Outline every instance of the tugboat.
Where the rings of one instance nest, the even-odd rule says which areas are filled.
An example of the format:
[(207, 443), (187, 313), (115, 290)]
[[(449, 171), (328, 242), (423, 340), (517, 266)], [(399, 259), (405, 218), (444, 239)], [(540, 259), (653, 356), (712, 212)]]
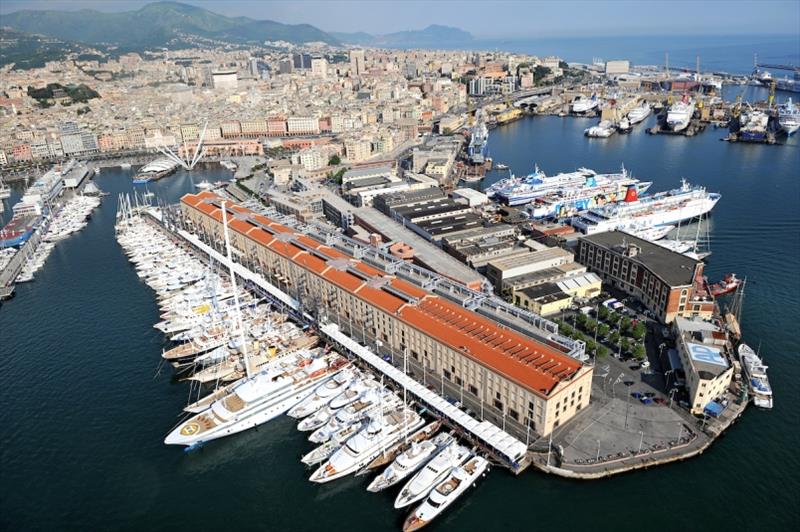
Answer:
[(730, 273), (725, 275), (722, 280), (709, 286), (710, 293), (715, 297), (725, 295), (734, 291), (742, 284), (742, 280), (737, 278), (735, 273)]

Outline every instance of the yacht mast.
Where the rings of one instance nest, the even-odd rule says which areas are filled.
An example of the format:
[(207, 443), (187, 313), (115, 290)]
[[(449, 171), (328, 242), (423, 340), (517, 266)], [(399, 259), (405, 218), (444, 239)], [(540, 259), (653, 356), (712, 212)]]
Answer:
[(224, 234), (226, 249), (226, 254), (228, 262), (234, 299), (234, 303), (236, 314), (236, 324), (239, 329), (245, 368), (247, 377), (252, 377), (248, 355), (247, 344), (244, 334), (244, 329), (242, 321), (240, 303), (238, 291), (235, 279), (228, 227), (226, 203), (224, 199), (221, 203), (222, 211)]

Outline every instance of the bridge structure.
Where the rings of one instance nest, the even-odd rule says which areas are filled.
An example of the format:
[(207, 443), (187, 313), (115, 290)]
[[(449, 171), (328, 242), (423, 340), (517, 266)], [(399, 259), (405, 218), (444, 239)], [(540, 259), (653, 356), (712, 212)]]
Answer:
[(183, 157), (178, 155), (168, 146), (157, 146), (156, 150), (170, 160), (187, 170), (192, 170), (205, 154), (205, 148), (203, 143), (208, 123), (207, 119), (204, 124), (193, 153), (191, 153), (184, 138), (183, 145)]

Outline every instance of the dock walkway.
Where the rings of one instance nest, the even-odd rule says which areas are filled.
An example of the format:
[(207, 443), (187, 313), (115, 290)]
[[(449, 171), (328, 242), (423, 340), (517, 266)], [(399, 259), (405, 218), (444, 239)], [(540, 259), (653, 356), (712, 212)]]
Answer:
[[(358, 359), (394, 383), (399, 388), (405, 387), (409, 393), (428, 409), (431, 414), (439, 418), (458, 432), (459, 436), (478, 446), (498, 463), (519, 474), (529, 465), (526, 445), (489, 421), (479, 421), (387, 362), (379, 356), (342, 332), (338, 325), (329, 322), (319, 323), (304, 311), (301, 303), (272, 284), (261, 276), (233, 260), (233, 270), (241, 279), (299, 319), (316, 327), (328, 341), (338, 346), (341, 353)], [(201, 241), (198, 237), (180, 229), (172, 230), (166, 228), (160, 211), (148, 208), (147, 213), (157, 225), (174, 237), (183, 240), (200, 252), (227, 268), (231, 265), (226, 256)]]

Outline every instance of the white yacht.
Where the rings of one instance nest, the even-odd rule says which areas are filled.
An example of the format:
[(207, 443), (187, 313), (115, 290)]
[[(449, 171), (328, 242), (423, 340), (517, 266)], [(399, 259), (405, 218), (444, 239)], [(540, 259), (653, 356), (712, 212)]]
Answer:
[(394, 507), (398, 509), (409, 505), (424, 498), (440, 482), (448, 475), (452, 468), (463, 464), (469, 457), (471, 451), (456, 442), (452, 442), (440, 452), (407, 482), (395, 500)]
[(741, 343), (738, 348), (738, 352), (744, 374), (747, 379), (747, 383), (755, 405), (761, 408), (771, 409), (773, 404), (773, 397), (772, 390), (767, 375), (767, 367), (757, 353), (745, 343)]
[(420, 529), (429, 523), (447, 508), (472, 485), (473, 485), (488, 468), (488, 461), (482, 457), (475, 455), (462, 466), (453, 468), (447, 478), (436, 486), (427, 497), (407, 518), (403, 526), (403, 532), (410, 532)]
[(417, 443), (413, 443), (408, 449), (399, 455), (395, 459), (380, 475), (376, 476), (366, 489), (371, 492), (377, 492), (388, 488), (400, 482), (424, 465), (443, 449), (455, 441), (454, 435), (447, 433), (441, 433), (434, 438)]
[(597, 108), (600, 102), (597, 99), (596, 94), (594, 94), (589, 98), (582, 95), (578, 96), (571, 104), (571, 109), (573, 113), (578, 114), (585, 114)]
[(368, 464), (384, 450), (392, 445), (424, 424), (424, 419), (410, 408), (402, 407), (384, 415), (379, 415), (372, 419), (368, 425), (354, 436), (348, 439), (343, 446), (336, 451), (325, 464), (321, 465), (310, 477), (311, 482), (323, 483), (328, 482), (355, 472)]
[(672, 104), (668, 111), (666, 121), (667, 126), (674, 132), (679, 132), (687, 128), (691, 121), (695, 110), (695, 102), (685, 94), (684, 97), (679, 101)]
[(190, 445), (235, 434), (267, 422), (284, 413), (311, 393), (316, 386), (335, 375), (348, 361), (336, 354), (310, 359), (299, 355), (292, 364), (275, 364), (250, 377), (245, 378), (186, 408), (190, 412), (203, 408), (198, 413), (176, 427), (165, 439), (165, 444)]
[(363, 429), (370, 420), (362, 420), (346, 426), (333, 433), (327, 441), (316, 447), (311, 451), (303, 456), (300, 460), (307, 465), (314, 465), (325, 461), (335, 452), (341, 447), (343, 443)]
[(587, 128), (584, 132), (586, 136), (596, 138), (607, 138), (611, 136), (615, 131), (614, 124), (609, 120), (602, 120), (598, 125)]
[(314, 413), (327, 404), (334, 397), (345, 390), (353, 379), (355, 375), (353, 370), (349, 369), (338, 373), (334, 378), (319, 386), (314, 393), (290, 410), (287, 415), (296, 419), (305, 417)]

